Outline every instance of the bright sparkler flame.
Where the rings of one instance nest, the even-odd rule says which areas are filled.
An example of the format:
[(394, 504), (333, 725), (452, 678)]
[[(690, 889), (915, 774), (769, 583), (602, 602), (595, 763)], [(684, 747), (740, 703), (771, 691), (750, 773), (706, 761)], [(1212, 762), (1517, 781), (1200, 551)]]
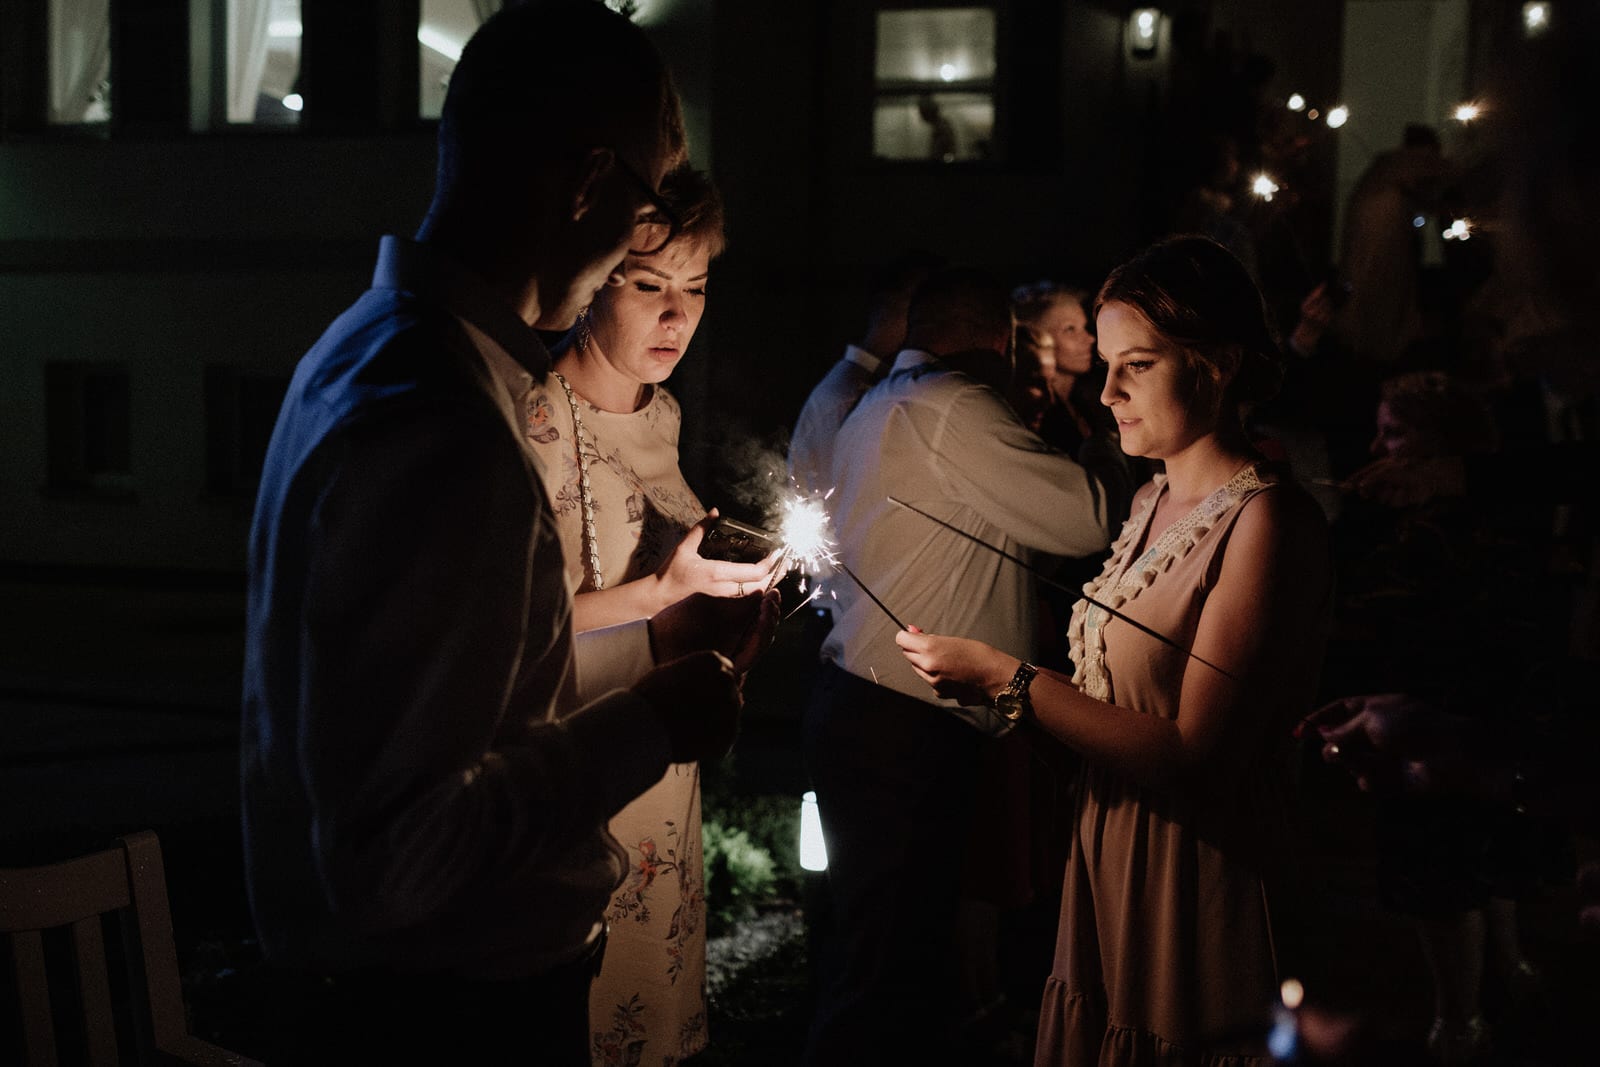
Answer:
[(824, 504), (826, 497), (794, 495), (784, 501), (779, 533), (791, 568), (814, 574), (836, 563), (833, 540), (829, 537), (830, 520)]

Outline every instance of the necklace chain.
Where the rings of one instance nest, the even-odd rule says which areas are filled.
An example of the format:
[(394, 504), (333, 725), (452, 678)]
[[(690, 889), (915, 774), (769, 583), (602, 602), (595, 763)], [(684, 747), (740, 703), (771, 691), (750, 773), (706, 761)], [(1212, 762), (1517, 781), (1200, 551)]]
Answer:
[(574, 427), (574, 438), (578, 467), (584, 556), (595, 590), (604, 589), (604, 583), (600, 563), (588, 459), (583, 444), (583, 437), (586, 432), (576, 395), (565, 377), (558, 372), (552, 371), (553, 375), (562, 388), (569, 403)]

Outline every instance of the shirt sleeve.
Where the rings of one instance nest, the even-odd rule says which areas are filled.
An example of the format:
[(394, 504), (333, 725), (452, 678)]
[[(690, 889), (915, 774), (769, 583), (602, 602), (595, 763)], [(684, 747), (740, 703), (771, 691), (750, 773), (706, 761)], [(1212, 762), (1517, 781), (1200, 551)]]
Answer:
[(1054, 555), (1080, 557), (1100, 551), (1109, 544), (1107, 501), (1103, 486), (1082, 466), (1067, 455), (1053, 449), (1021, 423), (1002, 398), (990, 388), (971, 382), (957, 386), (934, 441), (937, 454), (947, 459), (941, 466), (952, 499), (965, 500), (988, 520), (1025, 546)]
[(318, 870), (331, 905), (359, 928), (397, 927), (428, 917), (465, 893), (499, 895), (543, 879), (577, 843), (596, 837), (608, 816), (665, 772), (668, 750), (664, 729), (639, 697), (616, 692), (560, 721), (551, 712), (563, 691), (570, 693), (569, 604), (547, 506), (507, 429), (460, 402), (455, 410), (413, 411), (346, 432), (337, 439), (307, 533), (298, 734), (300, 780), (310, 806)]
[(578, 701), (587, 705), (612, 691), (630, 686), (655, 666), (651, 649), (648, 619), (642, 619), (577, 634), (575, 642), (577, 669)]

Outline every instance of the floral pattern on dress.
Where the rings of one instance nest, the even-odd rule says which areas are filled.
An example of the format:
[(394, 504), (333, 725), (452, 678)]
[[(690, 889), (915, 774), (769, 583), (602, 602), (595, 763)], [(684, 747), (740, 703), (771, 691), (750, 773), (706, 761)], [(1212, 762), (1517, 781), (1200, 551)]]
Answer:
[(602, 1064), (606, 1067), (638, 1067), (648, 1038), (643, 1016), (646, 1008), (636, 993), (627, 1002), (615, 1004), (610, 1029), (592, 1034), (591, 1061), (595, 1064)]
[(658, 876), (678, 871), (676, 840), (679, 836), (675, 824), (670, 820), (666, 823), (669, 846), (664, 855), (660, 854), (654, 838), (643, 838), (634, 850), (637, 857), (632, 864), (626, 883), (614, 898), (612, 907), (607, 915), (607, 920), (614, 923), (630, 919), (639, 923), (648, 923), (651, 917), (649, 896)]
[(527, 406), (527, 434), (530, 440), (543, 444), (551, 443), (559, 439), (560, 433), (553, 420), (554, 410), (549, 392), (544, 389), (537, 389), (533, 394)]
[[(589, 997), (591, 1060), (598, 1067), (620, 1064), (675, 1064), (705, 1048), (705, 901), (701, 851), (699, 766), (693, 763), (673, 765), (662, 778), (611, 818), (609, 828), (626, 853), (624, 875), (606, 907), (611, 939)], [(584, 456), (589, 468), (602, 573), (608, 587), (655, 572), (705, 510), (683, 477), (678, 461), (679, 407), (665, 388), (657, 387), (643, 408), (633, 413), (600, 412), (578, 395)], [(548, 387), (535, 386), (530, 400), (527, 439), (551, 501), (551, 516), (559, 529), (569, 578), (578, 592), (593, 588), (583, 526), (572, 408), (552, 376)]]

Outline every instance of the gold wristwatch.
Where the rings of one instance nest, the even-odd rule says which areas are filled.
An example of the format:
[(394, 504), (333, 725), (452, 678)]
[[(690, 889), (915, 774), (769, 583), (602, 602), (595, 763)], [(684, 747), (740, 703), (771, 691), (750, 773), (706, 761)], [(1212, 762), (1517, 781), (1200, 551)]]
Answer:
[(1038, 670), (1035, 666), (1024, 661), (1019, 666), (1007, 686), (994, 697), (993, 706), (1010, 723), (1020, 722), (1031, 713), (1032, 708), (1028, 693), (1029, 687)]

